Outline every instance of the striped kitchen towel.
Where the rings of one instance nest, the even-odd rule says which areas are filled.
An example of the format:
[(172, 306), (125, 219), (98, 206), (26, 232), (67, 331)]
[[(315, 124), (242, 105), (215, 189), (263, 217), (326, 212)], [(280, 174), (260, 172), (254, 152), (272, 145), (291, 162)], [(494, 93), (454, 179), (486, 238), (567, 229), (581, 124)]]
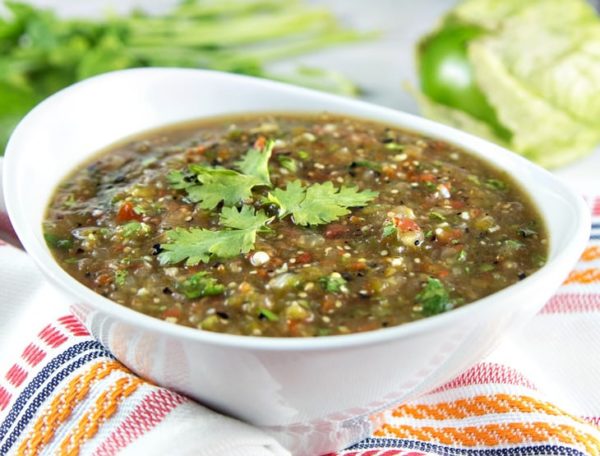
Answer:
[(257, 429), (209, 410), (183, 396), (140, 379), (119, 363), (109, 351), (93, 338), (79, 320), (69, 313), (63, 297), (44, 281), (27, 255), (4, 241), (0, 241), (0, 395), (0, 455), (112, 455), (116, 454), (163, 455), (179, 454), (224, 456), (285, 455), (290, 454), (273, 439)]
[[(172, 455), (284, 455), (290, 453), (270, 437), (248, 425), (217, 414), (180, 395), (142, 380), (131, 373), (88, 333), (87, 329), (59, 303), (65, 301), (41, 276), (24, 252), (0, 239), (0, 454), (46, 455), (111, 455), (115, 454)], [(560, 290), (522, 334), (506, 342), (489, 357), (446, 384), (411, 402), (373, 417), (373, 423), (379, 423), (370, 437), (336, 454), (345, 456), (440, 455), (600, 455), (600, 310), (600, 197), (591, 201), (594, 213), (592, 238), (579, 263)], [(1, 239), (13, 240), (4, 215), (0, 214)]]

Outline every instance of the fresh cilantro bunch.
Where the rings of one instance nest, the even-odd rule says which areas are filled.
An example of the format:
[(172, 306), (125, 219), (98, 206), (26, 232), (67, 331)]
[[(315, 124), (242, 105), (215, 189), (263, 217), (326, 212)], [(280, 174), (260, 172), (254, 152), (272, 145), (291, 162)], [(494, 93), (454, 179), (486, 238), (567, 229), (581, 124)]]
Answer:
[(38, 7), (22, 1), (6, 0), (0, 4), (0, 156), (11, 132), (20, 119), (41, 100), (61, 89), (82, 79), (109, 71), (148, 66), (206, 68), (276, 79), (347, 95), (354, 95), (358, 89), (349, 79), (334, 71), (316, 68), (303, 68), (276, 74), (266, 69), (269, 62), (333, 45), (365, 39), (373, 35), (344, 28), (329, 10), (312, 6), (304, 2), (283, 0), (231, 0), (227, 1), (181, 0), (162, 15), (150, 15), (138, 10), (125, 15), (108, 15), (98, 18), (63, 18), (48, 9)]
[[(199, 228), (176, 228), (166, 232), (167, 243), (161, 244), (162, 251), (158, 257), (161, 264), (174, 264), (184, 261), (186, 265), (195, 265), (201, 262), (206, 263), (215, 257), (228, 258), (247, 253), (253, 249), (258, 231), (268, 231), (268, 224), (277, 218), (281, 219), (290, 216), (293, 223), (303, 226), (313, 226), (332, 222), (350, 213), (349, 208), (364, 206), (378, 196), (378, 192), (369, 190), (359, 191), (357, 187), (344, 186), (336, 187), (330, 182), (313, 184), (305, 186), (298, 180), (289, 182), (285, 189), (276, 188), (269, 192), (265, 201), (279, 206), (277, 217), (269, 217), (261, 210), (257, 210), (249, 204), (256, 187), (272, 188), (268, 166), (274, 145), (273, 141), (267, 141), (262, 149), (252, 148), (235, 165), (236, 169), (191, 164), (186, 171), (172, 171), (166, 179), (173, 188), (186, 191), (188, 199), (203, 209), (214, 211), (222, 203), (223, 207), (218, 222), (224, 229), (214, 230)], [(234, 207), (241, 204), (241, 208)]]

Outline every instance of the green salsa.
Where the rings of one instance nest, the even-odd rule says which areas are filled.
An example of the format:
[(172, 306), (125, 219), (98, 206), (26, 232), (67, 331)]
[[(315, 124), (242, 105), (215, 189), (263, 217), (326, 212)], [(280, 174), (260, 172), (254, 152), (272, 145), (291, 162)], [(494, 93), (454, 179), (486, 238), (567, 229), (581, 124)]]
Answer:
[(172, 323), (223, 333), (273, 337), (324, 336), (375, 330), (439, 314), (481, 298), (527, 277), (544, 264), (548, 246), (547, 234), (539, 214), (527, 196), (511, 178), (484, 161), (448, 143), (370, 121), (334, 115), (256, 114), (189, 122), (138, 135), (109, 148), (65, 178), (51, 199), (44, 224), (45, 239), (59, 264), (76, 279), (103, 296), (132, 309)]

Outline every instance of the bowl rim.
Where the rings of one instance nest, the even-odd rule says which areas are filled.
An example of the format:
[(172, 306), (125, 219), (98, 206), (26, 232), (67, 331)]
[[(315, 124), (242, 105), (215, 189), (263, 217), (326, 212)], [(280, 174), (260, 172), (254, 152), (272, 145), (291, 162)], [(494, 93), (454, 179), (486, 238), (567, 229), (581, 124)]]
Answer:
[[(590, 227), (590, 213), (583, 199), (561, 180), (544, 169), (502, 147), (467, 133), (412, 114), (362, 101), (324, 93), (279, 82), (210, 70), (167, 68), (140, 68), (110, 72), (84, 80), (65, 88), (44, 100), (25, 116), (14, 130), (6, 148), (2, 179), (6, 205), (10, 219), (24, 247), (47, 278), (64, 291), (91, 307), (114, 317), (123, 323), (141, 327), (145, 330), (195, 342), (227, 347), (263, 351), (314, 351), (340, 349), (348, 347), (373, 345), (410, 337), (419, 333), (431, 331), (459, 320), (465, 315), (492, 304), (499, 299), (507, 299), (542, 280), (544, 276), (556, 272), (562, 273), (573, 266), (588, 240)], [(567, 198), (579, 216), (572, 221), (574, 234), (565, 248), (547, 261), (545, 265), (530, 276), (488, 296), (442, 314), (395, 326), (365, 332), (321, 337), (273, 337), (236, 335), (206, 331), (175, 324), (141, 313), (117, 303), (96, 293), (79, 282), (62, 269), (54, 259), (46, 246), (36, 240), (31, 227), (19, 206), (16, 195), (16, 175), (13, 171), (19, 164), (18, 142), (20, 137), (28, 134), (29, 125), (34, 117), (64, 97), (71, 97), (79, 88), (127, 75), (144, 75), (151, 73), (176, 74), (193, 73), (200, 77), (229, 79), (233, 82), (248, 83), (295, 92), (331, 101), (341, 105), (346, 104), (365, 110), (372, 109), (395, 116), (397, 120), (394, 124), (412, 131), (449, 142), (465, 142), (471, 144), (469, 149), (485, 156), (492, 153), (506, 156), (517, 166), (523, 166), (553, 182), (556, 192)], [(527, 194), (533, 194), (532, 186), (515, 178)], [(541, 216), (547, 223), (547, 214), (538, 207)], [(422, 131), (435, 128), (436, 134)], [(497, 166), (510, 174), (510, 170)], [(87, 154), (85, 158), (93, 155), (94, 151)], [(124, 138), (114, 138), (116, 143)]]

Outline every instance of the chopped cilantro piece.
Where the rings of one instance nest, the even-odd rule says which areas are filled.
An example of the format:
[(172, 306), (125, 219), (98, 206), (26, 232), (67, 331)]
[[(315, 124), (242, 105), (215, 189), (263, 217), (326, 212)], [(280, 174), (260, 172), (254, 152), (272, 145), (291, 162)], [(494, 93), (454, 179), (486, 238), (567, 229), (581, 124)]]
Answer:
[(523, 247), (525, 245), (521, 242), (516, 240), (508, 239), (509, 240), (505, 240), (504, 243), (509, 249), (513, 250), (517, 250)]
[(268, 195), (268, 200), (280, 207), (279, 216), (283, 217), (292, 214), (294, 223), (301, 225), (315, 225), (329, 223), (350, 212), (348, 208), (353, 207), (363, 206), (377, 197), (378, 193), (370, 190), (359, 191), (356, 187), (349, 187), (343, 186), (337, 188), (330, 182), (302, 187), (301, 181), (293, 181), (288, 183), (286, 189), (276, 189)]
[(73, 241), (69, 239), (63, 239), (53, 234), (48, 233), (44, 233), (44, 239), (51, 247), (63, 250), (67, 250), (71, 248), (73, 244)]
[(480, 185), (481, 183), (479, 179), (476, 175), (472, 175), (472, 174), (467, 176), (467, 180), (468, 180), (473, 183), (477, 185)]
[(122, 287), (125, 283), (126, 279), (128, 275), (128, 271), (126, 270), (118, 270), (115, 272), (114, 281), (115, 285), (119, 286), (117, 287)]
[(138, 215), (145, 215), (146, 213), (146, 209), (139, 205), (137, 205), (133, 207), (133, 209), (134, 213)]
[(100, 235), (105, 239), (112, 235), (112, 230), (106, 227), (101, 227), (99, 230)]
[(298, 169), (298, 165), (296, 160), (295, 159), (285, 155), (280, 155), (277, 157), (279, 162), (282, 167), (293, 173), (296, 173)]
[(301, 150), (299, 151), (298, 152), (298, 156), (302, 161), (306, 160), (310, 158), (310, 154), (306, 151), (305, 150)]
[(130, 238), (145, 235), (150, 233), (151, 229), (149, 225), (136, 221), (131, 221), (119, 227), (119, 230), (125, 238)]
[(425, 187), (428, 191), (433, 193), (433, 192), (437, 191), (438, 188), (436, 184), (432, 182), (428, 182), (428, 181), (423, 183)]
[(182, 292), (187, 298), (192, 299), (201, 298), (201, 297), (218, 295), (224, 292), (225, 286), (212, 277), (205, 271), (201, 271), (190, 276), (178, 285), (178, 290)]
[(397, 235), (398, 231), (397, 227), (391, 222), (390, 221), (386, 221), (383, 225), (383, 238), (387, 237)]
[(346, 290), (345, 286), (347, 282), (338, 272), (334, 272), (329, 275), (319, 278), (319, 283), (325, 291), (332, 293), (337, 293), (342, 292)]
[(429, 214), (429, 219), (435, 221), (444, 221), (446, 220), (445, 216), (440, 213), (435, 211), (431, 211)]
[(278, 321), (279, 319), (278, 315), (271, 311), (271, 310), (262, 307), (260, 308), (259, 309), (259, 318), (263, 318), (273, 322)]
[(442, 313), (451, 309), (453, 305), (449, 297), (449, 294), (441, 281), (430, 277), (425, 286), (416, 296), (416, 301), (421, 307), (421, 313), (425, 316), (430, 316)]
[(64, 200), (63, 204), (65, 207), (70, 208), (76, 204), (76, 200), (75, 199), (74, 194), (70, 193), (72, 194), (67, 195), (69, 196)]
[(380, 172), (382, 171), (382, 167), (379, 163), (367, 160), (359, 160), (351, 163), (350, 166), (352, 168), (358, 167), (362, 167), (373, 170), (373, 171)]
[(528, 238), (536, 235), (537, 233), (537, 231), (528, 227), (522, 227), (518, 229), (518, 234), (525, 238)]
[(274, 144), (273, 140), (266, 141), (265, 146), (260, 150), (253, 148), (249, 149), (245, 156), (235, 164), (244, 175), (257, 178), (261, 184), (270, 186), (271, 184), (268, 167), (268, 162), (271, 156)]
[(503, 181), (495, 179), (490, 178), (485, 181), (485, 186), (491, 189), (496, 190), (503, 191), (507, 190), (507, 185)]
[(262, 211), (255, 212), (252, 208), (245, 206), (239, 211), (234, 208), (224, 208), (220, 220), (221, 224), (231, 229), (213, 231), (208, 229), (194, 228), (188, 229), (176, 228), (166, 232), (168, 242), (160, 245), (163, 251), (157, 256), (161, 265), (174, 264), (186, 260), (186, 265), (195, 265), (201, 262), (207, 263), (212, 257), (228, 258), (249, 252), (254, 246), (257, 231), (263, 228), (272, 218), (267, 217)]
[(465, 250), (461, 250), (457, 258), (457, 261), (461, 262), (465, 262), (467, 258), (467, 254)]
[(545, 265), (547, 261), (547, 259), (545, 255), (538, 253), (537, 252), (534, 256), (534, 260), (537, 265), (541, 267)]

